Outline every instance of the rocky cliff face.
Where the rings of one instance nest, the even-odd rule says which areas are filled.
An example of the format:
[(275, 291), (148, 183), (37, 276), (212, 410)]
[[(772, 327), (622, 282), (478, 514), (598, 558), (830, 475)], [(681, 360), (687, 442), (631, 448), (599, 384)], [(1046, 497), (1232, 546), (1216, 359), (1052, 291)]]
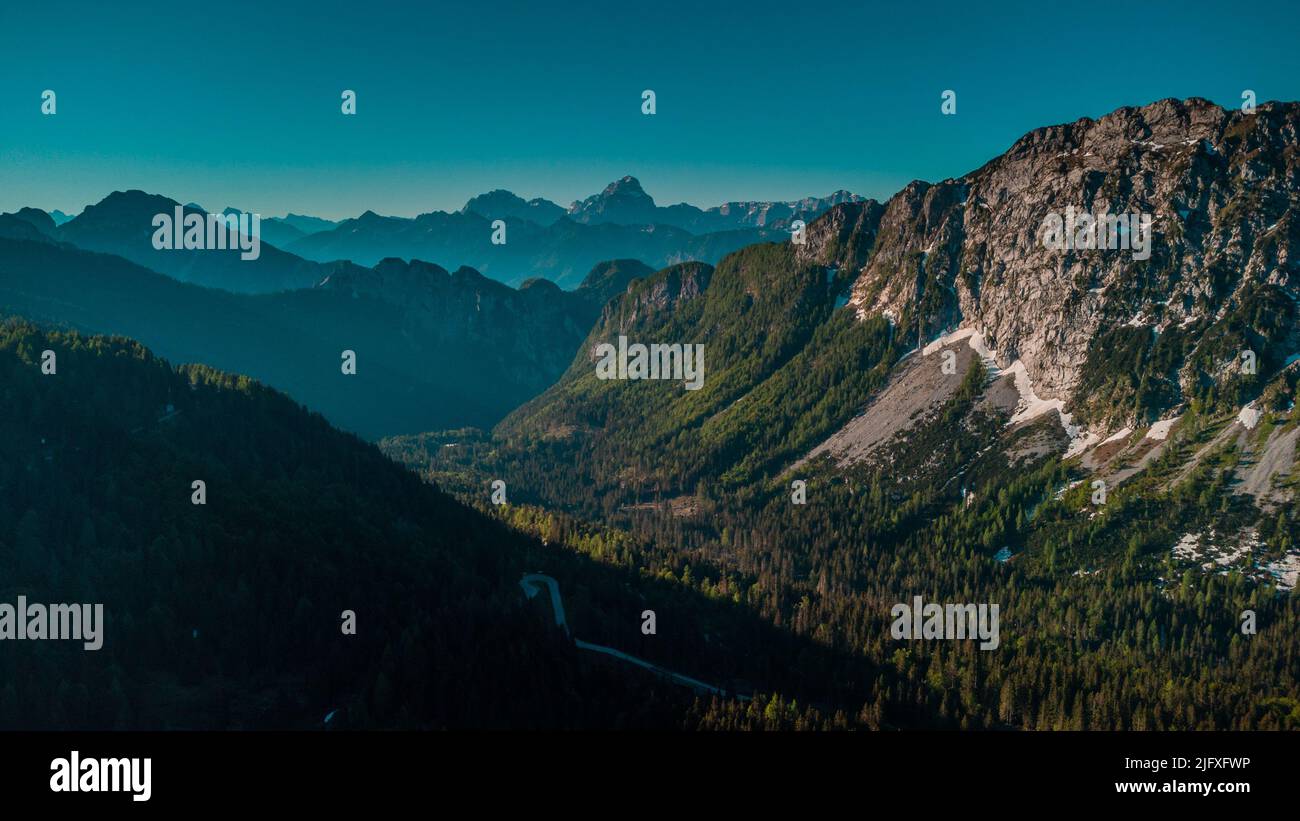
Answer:
[[(879, 210), (873, 202), (837, 205), (810, 227), (802, 258), (854, 272), (850, 303), (860, 316), (885, 315), (922, 343), (958, 326), (976, 328), (1002, 368), (1021, 360), (1038, 396), (1083, 405), (1093, 387), (1085, 372), (1090, 353), (1121, 328), (1145, 329), (1153, 346), (1176, 330), (1171, 372), (1150, 375), (1170, 382), (1165, 405), (1184, 400), (1200, 383), (1239, 369), (1238, 355), (1247, 348), (1277, 367), (1297, 348), (1294, 307), (1300, 287), (1295, 261), (1300, 232), (1296, 211), (1300, 190), (1300, 105), (1269, 103), (1252, 114), (1225, 110), (1203, 99), (1163, 100), (1141, 108), (1122, 108), (1104, 117), (1038, 129), (1022, 137), (1006, 153), (964, 177), (933, 184), (914, 181)], [(1151, 220), (1150, 256), (1129, 249), (1057, 250), (1044, 246), (1046, 217), (1073, 211), (1147, 214)]]
[(645, 325), (655, 318), (670, 314), (678, 304), (699, 298), (707, 288), (715, 269), (706, 263), (688, 262), (669, 267), (630, 286), (624, 298), (610, 301), (604, 308), (591, 338), (603, 340), (602, 333), (625, 333), (632, 328)]

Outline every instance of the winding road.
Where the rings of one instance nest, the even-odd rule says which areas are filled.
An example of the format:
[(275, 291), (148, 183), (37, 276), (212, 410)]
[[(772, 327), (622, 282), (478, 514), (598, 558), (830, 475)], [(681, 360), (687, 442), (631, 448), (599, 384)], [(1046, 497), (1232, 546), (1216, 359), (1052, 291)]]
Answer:
[(549, 589), (556, 626), (564, 630), (566, 637), (570, 638), (579, 649), (603, 654), (650, 671), (673, 682), (699, 691), (721, 696), (733, 696), (743, 700), (748, 700), (747, 696), (729, 693), (723, 689), (667, 669), (648, 661), (630, 655), (616, 649), (583, 641), (573, 637), (569, 628), (559, 591), (558, 584), (554, 578), (541, 574), (527, 574), (520, 583), (527, 599), (532, 599), (545, 587)]

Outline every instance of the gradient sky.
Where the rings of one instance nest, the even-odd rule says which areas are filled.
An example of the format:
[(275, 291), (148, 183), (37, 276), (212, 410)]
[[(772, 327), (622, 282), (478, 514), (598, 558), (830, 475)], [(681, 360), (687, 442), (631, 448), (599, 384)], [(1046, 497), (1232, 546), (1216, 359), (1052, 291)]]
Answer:
[[(140, 188), (217, 210), (229, 206), (275, 216), (290, 211), (339, 218), (370, 210), (398, 216), (459, 208), (472, 195), (498, 187), (567, 204), (631, 173), (661, 205), (687, 201), (705, 207), (736, 199), (790, 199), (842, 188), (883, 199), (913, 179), (940, 180), (976, 169), (1028, 130), (1168, 97), (1201, 96), (1235, 108), (1248, 87), (1262, 100), (1300, 100), (1300, 13), (1294, 3), (1149, 2), (1096, 4), (947, 2), (605, 2), (206, 2), (0, 2), (0, 211), (29, 205), (75, 213), (115, 189)], [(58, 92), (58, 114), (40, 114), (40, 94), (47, 87)], [(958, 91), (958, 115), (940, 115), (940, 93)], [(358, 92), (357, 116), (340, 114), (342, 89)], [(641, 91), (656, 90), (658, 114), (641, 115)]]

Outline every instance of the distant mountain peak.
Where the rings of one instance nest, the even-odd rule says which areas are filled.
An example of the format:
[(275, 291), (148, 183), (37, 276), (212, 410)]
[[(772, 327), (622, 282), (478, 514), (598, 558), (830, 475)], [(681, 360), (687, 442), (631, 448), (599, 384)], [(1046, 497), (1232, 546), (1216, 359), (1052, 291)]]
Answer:
[(37, 229), (43, 234), (51, 234), (57, 227), (56, 222), (50, 214), (38, 208), (24, 207), (12, 215), (28, 223)]
[(648, 197), (638, 179), (630, 175), (625, 175), (619, 179), (610, 183), (605, 189), (603, 193), (607, 195), (616, 193), (633, 194), (640, 194)]
[[(286, 230), (281, 233), (282, 242), (287, 242), (302, 236), (329, 230), (337, 227), (338, 223), (317, 217), (289, 212), (283, 217), (272, 217), (263, 221), (271, 227), (269, 237), (280, 229), (276, 226), (281, 226)], [(282, 243), (273, 243), (279, 245)]]
[(571, 205), (567, 215), (576, 222), (591, 224), (612, 223), (627, 225), (662, 225), (675, 227), (699, 234), (750, 228), (787, 229), (796, 218), (809, 222), (837, 203), (861, 201), (860, 196), (841, 189), (825, 197), (811, 196), (792, 201), (732, 201), (705, 210), (685, 202), (661, 208), (642, 187), (638, 179), (629, 174), (607, 185), (603, 191)]
[(535, 198), (527, 201), (510, 191), (503, 189), (497, 189), (471, 198), (461, 210), (461, 213), (472, 213), (488, 219), (502, 219), (513, 218), (531, 221), (545, 227), (550, 225), (565, 215), (565, 210), (557, 204), (542, 198)]
[(608, 184), (602, 191), (570, 206), (569, 216), (579, 222), (596, 223), (612, 222), (623, 224), (653, 224), (658, 216), (658, 209), (653, 199), (646, 193), (637, 179), (629, 174)]
[(138, 189), (129, 189), (118, 191), (113, 191), (92, 207), (100, 207), (108, 205), (134, 204), (164, 200), (175, 203), (175, 201), (162, 195), (154, 194)]

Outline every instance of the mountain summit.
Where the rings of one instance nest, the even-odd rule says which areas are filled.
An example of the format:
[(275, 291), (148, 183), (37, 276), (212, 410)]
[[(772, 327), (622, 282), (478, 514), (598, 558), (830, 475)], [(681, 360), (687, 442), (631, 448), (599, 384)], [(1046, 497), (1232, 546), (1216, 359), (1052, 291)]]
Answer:
[(611, 222), (621, 224), (651, 224), (662, 221), (657, 219), (658, 210), (654, 200), (646, 193), (637, 179), (629, 175), (610, 183), (603, 191), (571, 205), (569, 209), (569, 217), (577, 222), (595, 224)]
[(530, 221), (542, 226), (549, 226), (565, 215), (565, 210), (557, 204), (542, 198), (526, 200), (505, 189), (497, 189), (471, 198), (461, 210), (461, 213), (473, 213), (491, 220), (511, 218)]

